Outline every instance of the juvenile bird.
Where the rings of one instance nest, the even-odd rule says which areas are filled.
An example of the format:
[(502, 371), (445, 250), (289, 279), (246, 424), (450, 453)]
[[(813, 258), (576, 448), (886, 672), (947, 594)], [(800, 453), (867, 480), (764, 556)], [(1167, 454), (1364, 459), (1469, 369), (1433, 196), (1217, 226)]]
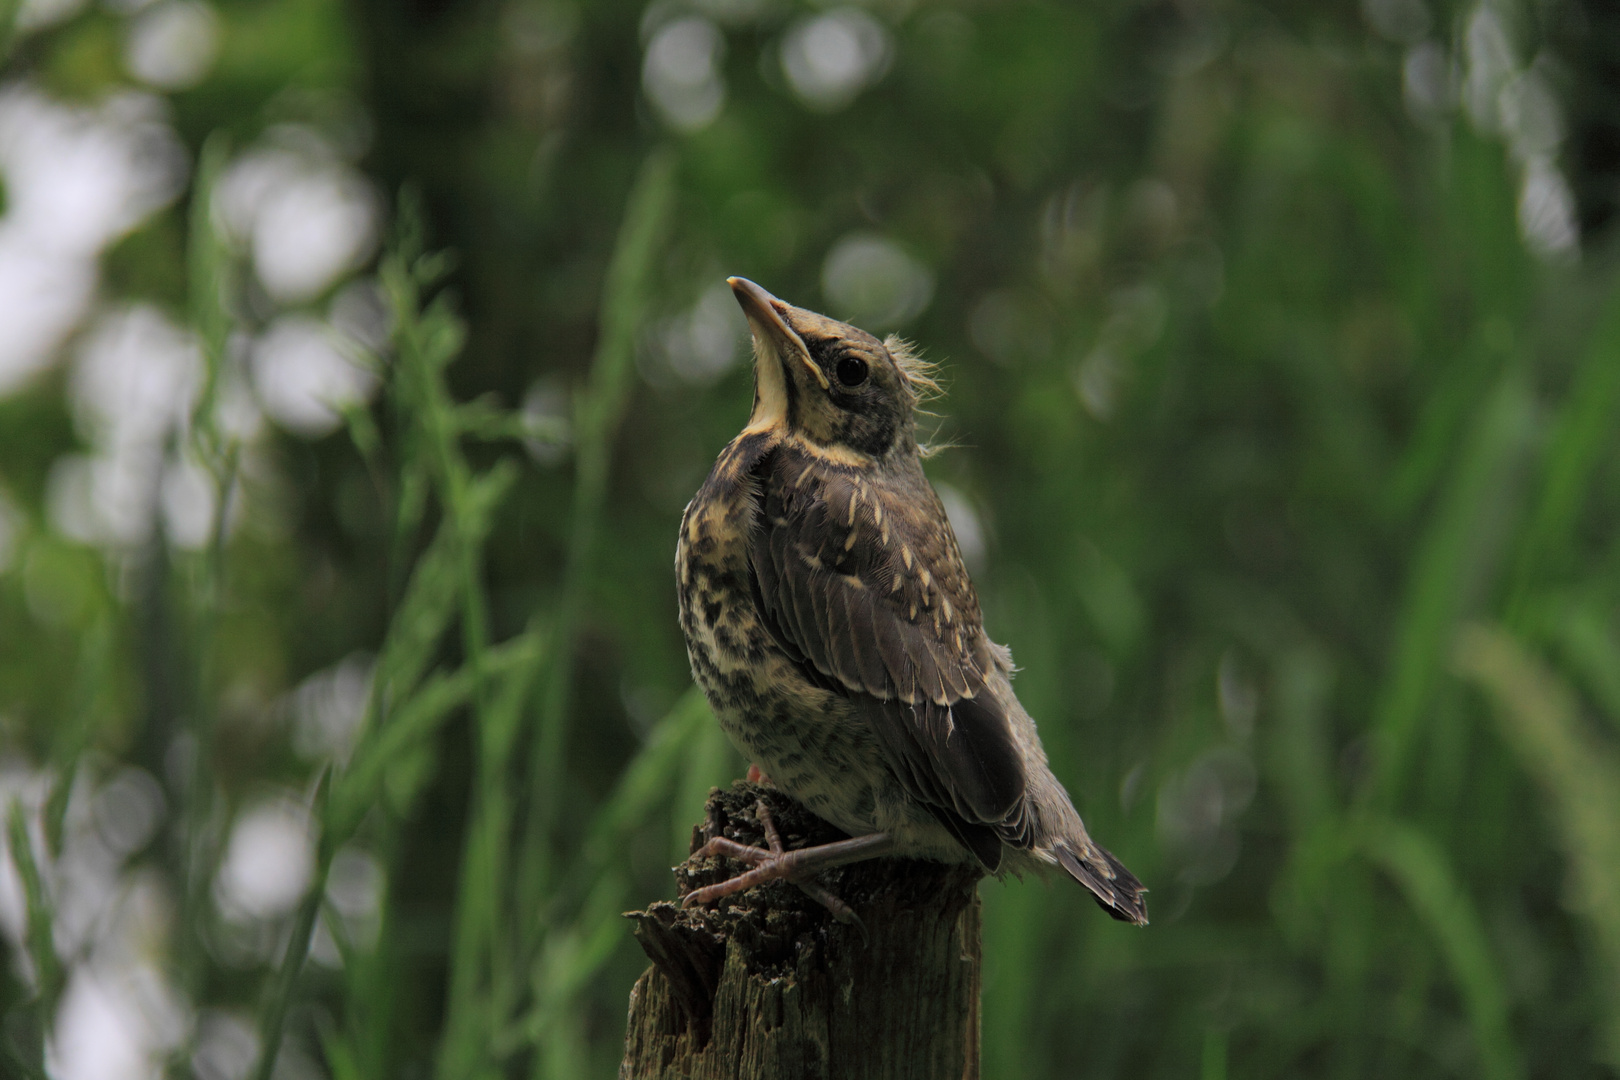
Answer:
[(821, 869), (883, 855), (978, 863), (992, 873), (1060, 868), (1089, 890), (1113, 918), (1146, 924), (1143, 886), (1114, 856), (1091, 839), (1063, 786), (1051, 772), (1033, 721), (1012, 691), (1010, 652), (985, 636), (977, 597), (941, 502), (922, 472), (914, 415), (920, 392), (933, 386), (926, 369), (896, 337), (883, 342), (857, 328), (783, 302), (748, 280), (728, 278), (754, 338), (754, 401), (748, 423), (722, 453), (683, 517), (676, 558), (681, 623), (695, 676), (731, 741), (782, 790), (853, 839), (783, 852), (768, 821), (771, 851), (715, 837), (702, 851), (753, 865), (737, 878), (687, 894), (686, 904), (706, 903), (774, 877), (797, 881), (845, 918), (849, 911), (809, 879)]

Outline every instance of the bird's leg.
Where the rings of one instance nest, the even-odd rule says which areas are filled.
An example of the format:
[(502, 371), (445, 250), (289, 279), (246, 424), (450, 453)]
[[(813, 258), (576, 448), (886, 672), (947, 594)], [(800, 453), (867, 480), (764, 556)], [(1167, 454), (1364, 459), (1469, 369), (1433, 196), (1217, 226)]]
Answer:
[(785, 850), (773, 819), (761, 800), (756, 809), (769, 849), (746, 846), (722, 837), (713, 838), (695, 853), (695, 857), (725, 857), (750, 864), (753, 868), (726, 881), (694, 890), (683, 897), (683, 907), (706, 904), (770, 880), (783, 879), (790, 881), (829, 909), (840, 922), (859, 922), (852, 910), (838, 898), (808, 878), (812, 875), (835, 867), (887, 854), (893, 847), (893, 842), (886, 832), (789, 851)]
[[(862, 925), (851, 908), (833, 893), (808, 878), (789, 878), (795, 886), (828, 909), (837, 921), (848, 924)], [(756, 801), (756, 815), (762, 826), (771, 852), (778, 855), (784, 854), (786, 850), (767, 806), (762, 799)]]

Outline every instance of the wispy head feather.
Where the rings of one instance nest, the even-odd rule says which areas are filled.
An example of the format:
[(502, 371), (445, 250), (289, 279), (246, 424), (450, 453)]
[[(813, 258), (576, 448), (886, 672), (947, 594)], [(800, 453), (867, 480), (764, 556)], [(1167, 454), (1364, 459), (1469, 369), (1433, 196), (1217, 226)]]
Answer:
[(920, 403), (942, 396), (943, 392), (936, 378), (937, 364), (921, 357), (913, 345), (896, 335), (891, 335), (884, 340), (884, 345)]
[[(915, 345), (892, 333), (883, 343), (914, 395), (917, 413), (927, 416), (938, 416), (922, 406), (945, 395), (937, 377), (938, 364), (923, 358), (917, 351)], [(919, 454), (925, 460), (957, 445), (952, 441), (935, 442), (933, 438), (919, 441)], [(939, 433), (936, 426), (935, 437)]]

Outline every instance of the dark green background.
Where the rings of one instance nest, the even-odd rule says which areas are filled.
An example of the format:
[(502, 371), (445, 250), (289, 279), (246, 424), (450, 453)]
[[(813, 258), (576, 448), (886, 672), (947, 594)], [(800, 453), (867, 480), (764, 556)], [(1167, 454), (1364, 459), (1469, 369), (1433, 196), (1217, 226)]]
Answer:
[[(372, 136), (362, 164), (384, 192), (420, 191), (429, 248), (453, 253), (446, 289), (468, 335), (447, 377), (453, 397), (517, 409), (540, 378), (584, 401), (612, 401), (613, 333), (633, 347), (622, 406), (574, 426), (604, 472), (599, 522), (579, 546), (576, 456), (526, 456), (514, 442), (464, 441), (470, 469), (516, 466), (479, 558), (490, 642), (528, 632), (541, 642), (505, 759), (478, 765), (487, 712), (451, 710), (418, 747), (413, 780), (359, 827), (388, 868), (387, 917), (376, 953), (298, 977), (287, 1026), (336, 1077), (613, 1076), (638, 951), (612, 913), (671, 893), (666, 867), (708, 784), (742, 771), (691, 710), (670, 565), (679, 511), (749, 410), (746, 364), (703, 386), (636, 375), (658, 362), (655, 330), (730, 273), (835, 316), (820, 279), (828, 248), (861, 229), (894, 239), (933, 273), (932, 303), (901, 330), (941, 367), (937, 455), (927, 468), (977, 512), (987, 542), (976, 576), (990, 634), (1014, 649), (1018, 691), (1089, 825), (1151, 888), (1148, 930), (1107, 921), (1077, 889), (1031, 881), (984, 884), (986, 1077), (1597, 1076), (1620, 1065), (1620, 814), (1620, 611), (1620, 318), (1610, 227), (1620, 186), (1620, 20), (1597, 0), (1494, 4), (1516, 62), (1555, 90), (1568, 135), (1552, 156), (1579, 200), (1580, 250), (1542, 259), (1528, 250), (1515, 216), (1525, 168), (1492, 111), (1414, 109), (1402, 95), (1406, 49), (1430, 40), (1465, 79), (1474, 7), (1433, 4), (1406, 43), (1383, 36), (1353, 2), (873, 3), (895, 50), (887, 76), (844, 109), (818, 114), (794, 99), (774, 59), (785, 27), (810, 8), (770, 1), (723, 26), (728, 103), (714, 124), (687, 136), (668, 130), (641, 91), (643, 5), (527, 0), (227, 0), (221, 58), (205, 83), (171, 96), (177, 129), (194, 154), (214, 132), (243, 147), (270, 124), (364, 111)], [(203, 557), (146, 552), (128, 589), (95, 552), (58, 541), (50, 550), (94, 594), (72, 626), (33, 626), (17, 572), (0, 576), (0, 708), (8, 744), (40, 763), (133, 761), (158, 776), (173, 733), (207, 713), (216, 791), (171, 790), (175, 826), (140, 859), (177, 880), (213, 865), (171, 835), (197, 798), (223, 821), (261, 782), (314, 783), (273, 719), (279, 694), (356, 650), (379, 650), (410, 566), (447, 513), (447, 480), (411, 454), (422, 391), (396, 388), (376, 412), (384, 449), (369, 468), (347, 436), (272, 442), (289, 530), (228, 544), (217, 625), (209, 623)], [(98, 8), (18, 43), (8, 65), (68, 98), (93, 99), (118, 83), (118, 16)], [(0, 481), (35, 516), (50, 462), (76, 444), (56, 378), (0, 404)], [(103, 292), (189, 311), (186, 198), (109, 253)], [(262, 969), (231, 967), (187, 926), (175, 962), (193, 1002), (261, 1010), (277, 998)], [(610, 260), (638, 173), (670, 167), (666, 224), (629, 255), (629, 315), (602, 310)], [(1087, 408), (1076, 382), (1099, 346), (1112, 355), (1112, 409)], [(416, 467), (436, 493), (413, 528), (399, 528), (394, 496)], [(656, 731), (684, 740), (642, 789), (627, 770)], [(474, 834), (507, 875), (485, 897), (462, 870)], [(432, 656), (448, 672), (483, 648), (450, 620)], [(546, 709), (565, 718), (561, 758), (530, 768)], [(38, 1027), (17, 983), (7, 1030), (24, 1058)], [(93, 640), (106, 655), (93, 694), (74, 693)]]

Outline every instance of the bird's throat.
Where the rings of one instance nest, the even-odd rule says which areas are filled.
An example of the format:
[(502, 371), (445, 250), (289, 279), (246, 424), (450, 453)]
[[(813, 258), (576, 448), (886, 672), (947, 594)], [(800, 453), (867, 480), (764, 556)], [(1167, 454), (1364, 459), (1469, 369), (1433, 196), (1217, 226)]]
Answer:
[(741, 434), (751, 434), (772, 431), (781, 432), (787, 429), (791, 389), (782, 362), (771, 343), (762, 340), (756, 335), (754, 341), (755, 362), (754, 366), (755, 382), (754, 406), (749, 421)]

